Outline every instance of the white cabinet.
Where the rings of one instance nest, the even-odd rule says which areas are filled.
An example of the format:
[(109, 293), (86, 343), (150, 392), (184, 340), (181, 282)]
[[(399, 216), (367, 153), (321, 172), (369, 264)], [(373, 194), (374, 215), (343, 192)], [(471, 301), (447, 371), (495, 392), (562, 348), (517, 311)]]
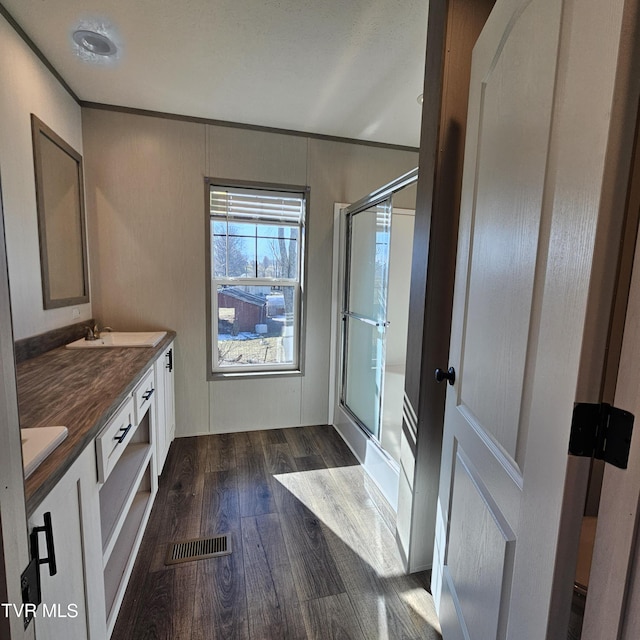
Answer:
[[(160, 354), (95, 439), (82, 453), (29, 519), (29, 531), (45, 525), (45, 515), (50, 512), (57, 569), (57, 573), (50, 577), (48, 565), (41, 565), (42, 604), (35, 613), (36, 640), (106, 640), (111, 635), (157, 491), (157, 481), (175, 433), (173, 346), (172, 342)], [(38, 538), (40, 557), (45, 558), (49, 553), (45, 533), (40, 531)]]
[(158, 475), (162, 471), (170, 445), (175, 435), (175, 398), (174, 375), (174, 343), (172, 342), (162, 353), (155, 362), (156, 400), (157, 415), (156, 444), (156, 458)]
[[(96, 463), (93, 447), (88, 446), (29, 519), (29, 530), (44, 526), (45, 513), (50, 513), (57, 573), (51, 577), (48, 565), (44, 564), (40, 566), (42, 602), (35, 614), (36, 640), (81, 640), (105, 637), (106, 632), (104, 616), (104, 590), (101, 578), (102, 562), (98, 501), (96, 478)], [(39, 557), (44, 558), (50, 555), (44, 531), (38, 534)]]

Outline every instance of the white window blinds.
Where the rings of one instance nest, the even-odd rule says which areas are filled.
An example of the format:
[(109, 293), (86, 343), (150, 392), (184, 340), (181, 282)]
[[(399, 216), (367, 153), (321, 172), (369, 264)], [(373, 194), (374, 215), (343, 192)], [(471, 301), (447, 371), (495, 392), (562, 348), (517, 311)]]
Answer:
[(273, 192), (240, 188), (226, 188), (210, 186), (210, 214), (212, 218), (223, 220), (230, 222), (252, 221), (265, 222), (288, 225), (303, 225), (305, 204), (303, 193), (293, 193)]

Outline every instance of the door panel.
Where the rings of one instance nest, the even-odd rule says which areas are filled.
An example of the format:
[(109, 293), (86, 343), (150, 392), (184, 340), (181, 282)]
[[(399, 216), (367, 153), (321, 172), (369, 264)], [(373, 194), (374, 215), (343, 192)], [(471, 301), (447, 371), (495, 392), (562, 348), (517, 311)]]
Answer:
[(390, 196), (384, 200), (363, 209), (347, 212), (346, 260), (347, 264), (343, 313), (343, 375), (341, 401), (359, 422), (367, 430), (376, 438), (380, 438), (380, 427), (384, 379), (389, 258), (392, 200)]
[(354, 214), (349, 214), (348, 251), (349, 268), (348, 277), (348, 311), (371, 320), (386, 320), (386, 310), (390, 233), (390, 202), (385, 202)]
[(497, 638), (498, 618), (503, 590), (503, 578), (506, 563), (511, 565), (512, 557), (507, 556), (516, 537), (503, 517), (501, 522), (495, 517), (501, 513), (492, 504), (491, 495), (484, 486), (480, 477), (464, 454), (460, 450), (456, 456), (454, 474), (454, 493), (451, 506), (449, 552), (447, 562), (451, 582), (454, 587), (467, 628), (474, 629), (475, 638)]
[[(477, 423), (515, 460), (520, 429), (527, 426), (520, 416), (526, 365), (545, 171), (553, 94), (553, 85), (560, 12), (559, 5), (548, 11), (541, 10), (540, 3), (532, 2), (505, 33), (482, 81), (479, 105), (478, 150), (475, 160), (475, 196), (471, 212), (468, 298), (463, 330), (465, 334), (460, 366), (465, 378), (459, 388), (460, 404), (476, 417)], [(539, 46), (540, 33), (548, 33), (544, 51), (531, 55)]]

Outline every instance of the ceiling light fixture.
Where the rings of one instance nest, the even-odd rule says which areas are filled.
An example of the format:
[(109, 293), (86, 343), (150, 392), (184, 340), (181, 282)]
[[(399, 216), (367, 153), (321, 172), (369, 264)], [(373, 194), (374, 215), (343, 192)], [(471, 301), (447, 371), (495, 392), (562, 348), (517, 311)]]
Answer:
[(104, 34), (89, 30), (79, 29), (73, 32), (72, 38), (77, 45), (90, 54), (107, 57), (115, 55), (117, 51), (117, 47), (111, 39)]
[(423, 104), (423, 93), (421, 93), (417, 98), (417, 103), (421, 105)]

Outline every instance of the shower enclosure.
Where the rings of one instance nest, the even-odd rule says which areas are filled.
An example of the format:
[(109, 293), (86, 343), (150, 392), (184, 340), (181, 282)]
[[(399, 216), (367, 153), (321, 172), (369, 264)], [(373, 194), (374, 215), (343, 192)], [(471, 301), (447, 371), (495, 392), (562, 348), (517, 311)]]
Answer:
[(396, 507), (402, 419), (410, 270), (413, 232), (413, 211), (393, 209), (393, 194), (415, 183), (418, 173), (414, 170), (337, 213), (334, 264), (334, 342), (335, 395), (332, 400), (334, 423), (393, 506)]

